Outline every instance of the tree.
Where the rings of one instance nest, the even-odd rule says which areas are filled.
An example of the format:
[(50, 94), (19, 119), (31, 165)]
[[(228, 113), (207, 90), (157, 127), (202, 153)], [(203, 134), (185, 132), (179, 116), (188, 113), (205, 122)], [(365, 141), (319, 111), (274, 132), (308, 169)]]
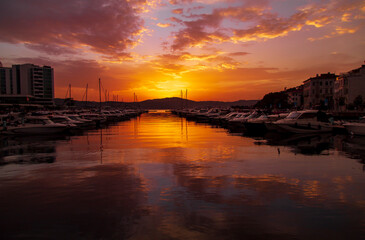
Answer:
[(358, 95), (354, 100), (354, 102), (353, 102), (355, 106), (361, 106), (363, 103), (363, 99), (361, 95)]
[(273, 92), (265, 95), (262, 100), (261, 100), (254, 106), (257, 108), (288, 108), (292, 107), (292, 104), (289, 104), (288, 101), (288, 94), (284, 92)]

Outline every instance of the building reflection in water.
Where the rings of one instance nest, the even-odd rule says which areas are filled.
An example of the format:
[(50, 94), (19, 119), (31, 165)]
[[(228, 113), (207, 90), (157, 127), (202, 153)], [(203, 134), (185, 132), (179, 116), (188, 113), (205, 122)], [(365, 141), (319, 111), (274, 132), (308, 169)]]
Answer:
[[(363, 169), (364, 138), (341, 135), (334, 136), (330, 135), (284, 136), (270, 135), (263, 137), (232, 136), (224, 129), (188, 122), (163, 111), (157, 111), (104, 129), (92, 130), (69, 139), (46, 140), (35, 147), (34, 141), (2, 142), (1, 158), (26, 155), (30, 152), (36, 156), (51, 154), (55, 159), (52, 164), (7, 164), (0, 167), (0, 205), (2, 230), (0, 238), (50, 238), (55, 235), (61, 238), (114, 239), (327, 239), (360, 239), (364, 236), (365, 194), (363, 187), (365, 176)], [(9, 146), (23, 150), (10, 151)]]
[(13, 164), (29, 164), (52, 163), (55, 161), (56, 155), (56, 145), (61, 141), (67, 141), (68, 136), (61, 135), (55, 136), (25, 136), (21, 137), (9, 136), (4, 136), (0, 141), (0, 165)]

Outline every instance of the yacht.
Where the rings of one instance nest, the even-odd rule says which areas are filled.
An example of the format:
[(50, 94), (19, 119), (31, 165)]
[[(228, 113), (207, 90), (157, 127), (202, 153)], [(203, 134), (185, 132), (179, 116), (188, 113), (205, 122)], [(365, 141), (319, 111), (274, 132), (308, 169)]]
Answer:
[(72, 128), (81, 127), (84, 123), (80, 121), (74, 120), (73, 120), (67, 116), (63, 115), (51, 115), (49, 117), (52, 122), (57, 123), (65, 124), (71, 127)]
[(81, 116), (77, 114), (66, 114), (68, 115), (64, 115), (66, 116), (72, 120), (77, 121), (82, 123), (81, 126), (86, 127), (94, 126), (97, 124), (94, 121), (87, 119), (79, 117)]
[(95, 122), (97, 126), (99, 126), (106, 123), (107, 122), (107, 118), (101, 114), (97, 113), (81, 113), (80, 116), (83, 120), (84, 119), (90, 120)]
[(276, 114), (268, 115), (268, 120), (266, 121), (264, 121), (265, 129), (266, 127), (267, 131), (280, 131), (280, 129), (273, 123), (278, 120), (286, 118), (289, 114), (290, 113), (279, 113), (281, 114)]
[(64, 132), (69, 129), (69, 126), (65, 124), (55, 123), (48, 118), (49, 117), (39, 116), (29, 116), (24, 119), (24, 123), (23, 123), (16, 125), (7, 126), (4, 132), (4, 133), (9, 134), (25, 134), (25, 135), (29, 134), (36, 135), (51, 134), (60, 133)]
[(241, 132), (244, 128), (244, 122), (246, 122), (248, 117), (253, 113), (249, 112), (243, 112), (238, 114), (233, 118), (229, 120), (228, 119), (228, 123), (227, 127), (232, 130), (239, 130)]
[(334, 125), (330, 123), (327, 115), (323, 112), (316, 110), (306, 110), (302, 111), (298, 111), (292, 112), (285, 118), (272, 123), (277, 127), (279, 131), (283, 132), (298, 133), (311, 133), (332, 132)]

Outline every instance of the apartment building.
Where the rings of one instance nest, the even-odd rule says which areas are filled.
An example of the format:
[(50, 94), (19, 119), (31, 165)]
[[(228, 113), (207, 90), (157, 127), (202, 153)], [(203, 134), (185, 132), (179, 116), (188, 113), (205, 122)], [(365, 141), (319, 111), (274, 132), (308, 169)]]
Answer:
[(365, 65), (362, 65), (360, 68), (354, 69), (348, 72), (340, 74), (335, 82), (335, 91), (334, 96), (335, 106), (335, 110), (339, 110), (339, 111), (347, 109), (348, 105), (354, 104), (356, 98), (360, 95), (365, 103)]
[(30, 103), (49, 104), (53, 104), (54, 92), (54, 70), (49, 66), (43, 66), (43, 67), (32, 64), (22, 64), (20, 65), (14, 65), (10, 68), (0, 65), (0, 102), (5, 103)]
[(298, 108), (302, 108), (303, 104), (303, 85), (299, 85), (301, 86), (291, 88), (286, 90), (286, 92), (288, 95), (288, 102), (289, 104), (293, 104), (294, 107)]
[(329, 109), (333, 109), (334, 103), (333, 97), (334, 93), (334, 82), (336, 81), (337, 75), (330, 73), (318, 75), (312, 77), (303, 82), (303, 91), (304, 109), (308, 109), (321, 106)]

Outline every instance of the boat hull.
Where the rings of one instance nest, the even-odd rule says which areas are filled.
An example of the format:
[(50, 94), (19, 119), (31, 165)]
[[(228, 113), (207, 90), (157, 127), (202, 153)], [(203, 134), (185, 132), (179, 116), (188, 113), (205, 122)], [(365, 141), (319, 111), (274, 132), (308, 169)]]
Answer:
[(274, 124), (280, 129), (284, 132), (297, 133), (320, 133), (331, 132), (333, 131), (333, 127), (328, 125), (312, 125), (314, 126), (309, 125), (291, 124)]
[(6, 132), (9, 134), (15, 134), (34, 135), (40, 135), (53, 134), (65, 132), (67, 129), (67, 128), (60, 126), (49, 126), (29, 127), (24, 127), (20, 126), (18, 127), (9, 127)]

